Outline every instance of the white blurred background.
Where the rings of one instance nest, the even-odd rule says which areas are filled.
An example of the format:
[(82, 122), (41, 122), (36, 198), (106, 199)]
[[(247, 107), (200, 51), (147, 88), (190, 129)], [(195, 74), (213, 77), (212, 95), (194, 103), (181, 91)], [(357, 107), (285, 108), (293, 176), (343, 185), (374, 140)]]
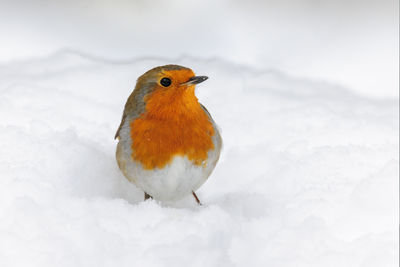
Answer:
[(221, 0), (189, 1), (179, 0), (165, 1), (125, 0), (121, 1), (91, 0), (48, 1), (44, 0), (18, 1), (8, 1), (0, 0), (0, 63), (48, 55), (61, 50), (72, 50), (91, 55), (116, 60), (129, 60), (137, 58), (162, 58), (172, 62), (176, 59), (187, 56), (211, 60), (217, 58), (263, 71), (273, 69), (301, 78), (325, 81), (341, 85), (365, 96), (383, 98), (397, 98), (399, 94), (398, 64), (399, 54), (398, 0), (331, 0), (235, 1)]

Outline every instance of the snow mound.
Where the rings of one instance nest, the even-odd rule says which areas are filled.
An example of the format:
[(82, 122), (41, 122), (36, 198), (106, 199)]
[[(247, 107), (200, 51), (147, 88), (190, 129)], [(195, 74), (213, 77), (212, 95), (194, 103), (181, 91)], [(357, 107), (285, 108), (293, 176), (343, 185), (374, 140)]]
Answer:
[[(0, 266), (364, 266), (398, 266), (398, 198), (399, 150), (398, 99), (379, 100), (363, 98), (339, 86), (295, 78), (273, 70), (260, 71), (218, 60), (183, 58), (174, 62), (158, 59), (146, 59), (118, 62), (86, 57), (76, 53), (58, 53), (50, 57), (0, 65)], [(198, 75), (206, 75), (211, 78), (197, 88), (197, 94), (221, 128), (224, 141), (224, 149), (219, 164), (209, 180), (197, 193), (205, 205), (199, 208), (190, 197), (167, 207), (151, 200), (143, 202), (143, 193), (125, 179), (119, 171), (114, 157), (116, 142), (113, 137), (119, 124), (124, 103), (134, 86), (136, 78), (150, 68), (169, 63), (175, 63), (193, 68)]]

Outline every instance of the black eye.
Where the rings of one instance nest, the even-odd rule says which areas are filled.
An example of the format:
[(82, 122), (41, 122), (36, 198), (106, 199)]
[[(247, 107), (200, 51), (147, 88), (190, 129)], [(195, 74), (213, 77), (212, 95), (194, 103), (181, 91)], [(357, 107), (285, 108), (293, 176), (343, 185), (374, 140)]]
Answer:
[(165, 87), (167, 87), (171, 85), (171, 79), (167, 78), (163, 78), (160, 80), (160, 84)]

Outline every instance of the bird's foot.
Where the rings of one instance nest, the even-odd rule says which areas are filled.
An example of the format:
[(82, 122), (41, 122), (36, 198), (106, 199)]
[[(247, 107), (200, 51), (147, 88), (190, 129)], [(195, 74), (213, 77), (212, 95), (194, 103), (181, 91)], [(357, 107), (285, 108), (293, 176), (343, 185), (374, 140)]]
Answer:
[(151, 196), (145, 192), (144, 200), (150, 199), (151, 198), (152, 200), (152, 196)]
[(198, 205), (202, 205), (202, 204), (197, 196), (193, 190), (192, 193), (195, 199), (198, 204)]

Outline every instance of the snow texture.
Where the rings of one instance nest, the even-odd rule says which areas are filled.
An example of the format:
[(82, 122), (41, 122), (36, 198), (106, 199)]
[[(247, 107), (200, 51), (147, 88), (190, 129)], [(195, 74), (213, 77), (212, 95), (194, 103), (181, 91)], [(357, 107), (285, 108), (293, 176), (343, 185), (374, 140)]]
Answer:
[[(0, 266), (264, 266), (372, 266), (398, 266), (398, 228), (399, 148), (398, 99), (378, 99), (366, 98), (340, 86), (296, 78), (277, 71), (254, 69), (219, 60), (208, 60), (185, 57), (173, 62), (160, 59), (145, 59), (122, 62), (108, 61), (70, 52), (55, 54), (48, 57), (2, 64), (0, 71)], [(191, 197), (165, 206), (152, 200), (143, 202), (143, 193), (125, 179), (118, 169), (115, 158), (116, 142), (113, 138), (120, 121), (124, 103), (134, 86), (136, 78), (151, 67), (173, 63), (190, 67), (199, 75), (206, 75), (211, 78), (197, 88), (197, 94), (221, 129), (224, 145), (220, 161), (212, 175), (197, 193), (205, 206), (198, 207)]]

